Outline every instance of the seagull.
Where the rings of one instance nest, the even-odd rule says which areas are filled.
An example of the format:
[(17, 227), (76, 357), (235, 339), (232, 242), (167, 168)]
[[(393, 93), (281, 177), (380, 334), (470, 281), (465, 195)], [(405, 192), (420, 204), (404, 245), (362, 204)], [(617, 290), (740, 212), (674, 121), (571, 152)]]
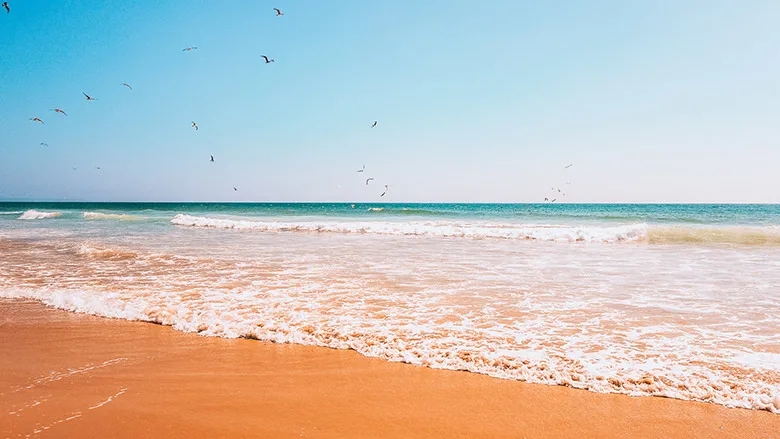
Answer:
[(199, 48), (195, 46), (191, 46), (193, 47), (188, 47), (181, 50), (184, 51), (189, 51), (196, 50)]
[(385, 185), (385, 191), (379, 196), (382, 197), (386, 195), (386, 194), (389, 190), (389, 185)]
[(214, 156), (212, 155), (210, 155), (210, 162), (214, 162), (215, 160), (214, 161)]
[(9, 2), (3, 2), (1, 6), (6, 9), (7, 13), (10, 13), (10, 9), (8, 3)]
[(545, 202), (549, 201), (548, 197), (545, 197), (544, 200)]
[(87, 101), (93, 100), (97, 100), (96, 99), (91, 97), (85, 93), (83, 91), (83, 95), (86, 97)]
[(282, 11), (281, 10), (277, 8), (273, 8), (274, 11), (276, 11), (276, 16), (282, 16), (284, 15)]
[(96, 166), (96, 168), (95, 166), (96, 170), (100, 170), (101, 169), (100, 166)]
[(570, 164), (564, 167), (566, 168), (563, 169), (567, 169), (573, 166), (573, 164)]
[(557, 198), (555, 198), (550, 201), (554, 203), (555, 202)]
[(262, 59), (263, 57), (265, 61), (265, 63), (271, 63), (276, 61), (274, 59), (270, 59), (266, 56), (265, 55), (261, 55)]
[(39, 144), (42, 146), (46, 147), (50, 146), (46, 143), (43, 142)]
[(365, 171), (365, 165), (363, 165), (362, 169), (357, 171), (359, 173), (361, 173)]
[(237, 191), (237, 188), (235, 187), (233, 187), (234, 191)]
[(372, 128), (377, 126), (377, 123), (379, 122), (375, 121), (374, 121), (371, 126)]
[(56, 111), (54, 112), (60, 113), (66, 116), (68, 116), (66, 112), (65, 113), (62, 109), (56, 108), (55, 108), (50, 111)]
[(558, 187), (557, 191), (560, 193), (561, 193), (561, 191)]
[(374, 180), (374, 178), (369, 178), (367, 179), (366, 180), (366, 186), (368, 186), (369, 182)]
[(130, 85), (126, 83), (121, 84), (126, 87), (131, 90), (132, 90), (132, 89), (131, 85)]
[(40, 119), (38, 117), (34, 117), (29, 119), (32, 121), (37, 122), (38, 122), (42, 124), (44, 124), (44, 122)]
[(197, 131), (199, 128), (196, 122), (194, 121), (192, 121), (192, 127)]

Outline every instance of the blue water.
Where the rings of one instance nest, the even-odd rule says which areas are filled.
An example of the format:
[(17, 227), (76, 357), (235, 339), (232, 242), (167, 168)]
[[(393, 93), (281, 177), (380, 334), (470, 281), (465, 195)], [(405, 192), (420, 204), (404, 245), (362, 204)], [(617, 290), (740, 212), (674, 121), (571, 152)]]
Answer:
[[(749, 226), (780, 225), (780, 205), (754, 204), (559, 204), (555, 203), (535, 204), (452, 204), (410, 203), (383, 204), (313, 203), (49, 203), (5, 202), (0, 204), (0, 212), (19, 212), (33, 209), (43, 211), (61, 211), (63, 219), (81, 217), (82, 212), (124, 213), (144, 216), (151, 220), (163, 220), (180, 213), (195, 215), (212, 215), (285, 218), (314, 217), (393, 220), (436, 219), (464, 219), (501, 220), (515, 222), (561, 224), (584, 223), (624, 223), (641, 222), (652, 224), (751, 225)], [(0, 215), (0, 220), (16, 219), (14, 215)]]

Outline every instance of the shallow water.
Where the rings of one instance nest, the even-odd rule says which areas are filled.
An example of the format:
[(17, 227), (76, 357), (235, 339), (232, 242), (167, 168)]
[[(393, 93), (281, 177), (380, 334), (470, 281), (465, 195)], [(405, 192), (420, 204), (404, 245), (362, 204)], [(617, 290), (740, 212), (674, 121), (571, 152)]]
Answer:
[(504, 378), (637, 395), (657, 395), (713, 402), (729, 406), (780, 411), (780, 210), (779, 206), (652, 205), (359, 205), (134, 205), (30, 205), (0, 204), (0, 227), (0, 297), (32, 297), (61, 308), (113, 317), (160, 322), (181, 330), (222, 337), (242, 337), (352, 349), (369, 356), (439, 368), (467, 370)]

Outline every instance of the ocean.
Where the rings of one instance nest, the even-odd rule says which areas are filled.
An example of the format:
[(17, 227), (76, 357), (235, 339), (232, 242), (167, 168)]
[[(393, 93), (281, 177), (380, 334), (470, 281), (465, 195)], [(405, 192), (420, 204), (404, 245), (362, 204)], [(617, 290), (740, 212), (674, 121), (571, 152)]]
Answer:
[(365, 356), (435, 368), (470, 371), (500, 378), (639, 396), (663, 396), (780, 413), (780, 205), (462, 204), (367, 204), (289, 203), (244, 204), (162, 203), (0, 203), (0, 298), (32, 298), (57, 308), (115, 318), (153, 322), (200, 335), (352, 349)]

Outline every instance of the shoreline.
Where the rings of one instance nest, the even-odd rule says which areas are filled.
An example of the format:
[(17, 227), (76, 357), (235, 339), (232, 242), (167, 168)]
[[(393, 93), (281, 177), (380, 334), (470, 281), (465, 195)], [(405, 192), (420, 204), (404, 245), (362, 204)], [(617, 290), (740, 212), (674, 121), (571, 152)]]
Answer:
[(89, 437), (320, 437), (324, 438), (375, 437), (472, 437), (541, 438), (573, 437), (692, 438), (768, 438), (780, 431), (780, 416), (768, 412), (727, 408), (719, 405), (654, 397), (634, 397), (498, 379), (472, 373), (434, 369), (364, 357), (355, 352), (308, 346), (266, 343), (253, 340), (212, 338), (179, 332), (165, 326), (97, 317), (54, 309), (31, 300), (0, 299), (0, 430), (0, 437)]

